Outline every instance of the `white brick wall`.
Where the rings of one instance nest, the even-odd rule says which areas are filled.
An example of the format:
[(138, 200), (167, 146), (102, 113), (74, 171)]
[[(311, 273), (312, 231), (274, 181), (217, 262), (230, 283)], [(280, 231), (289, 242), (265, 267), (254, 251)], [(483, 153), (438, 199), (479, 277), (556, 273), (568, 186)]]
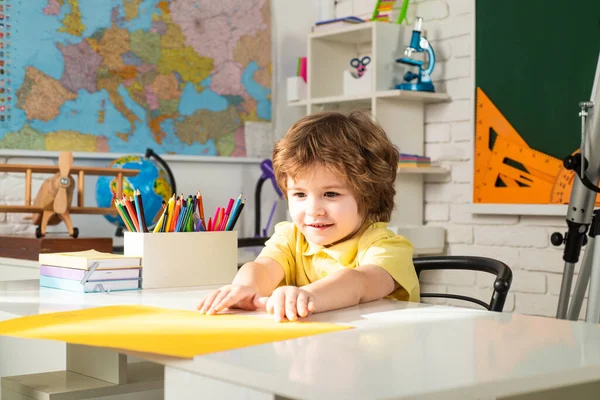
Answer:
[[(447, 92), (452, 98), (451, 103), (437, 104), (427, 106), (425, 118), (425, 153), (451, 169), (450, 177), (427, 177), (425, 191), (425, 220), (428, 225), (444, 226), (447, 230), (447, 253), (457, 255), (480, 255), (498, 259), (508, 264), (514, 272), (514, 281), (505, 307), (505, 311), (546, 316), (555, 316), (564, 265), (561, 249), (554, 248), (549, 242), (550, 234), (555, 231), (565, 232), (566, 226), (564, 217), (533, 217), (474, 215), (469, 210), (472, 192), (473, 166), (473, 97), (474, 93), (473, 64), (474, 0), (419, 0), (410, 2), (408, 17), (411, 24), (416, 15), (423, 17), (425, 33), (435, 49), (438, 62), (433, 74), (435, 84)], [(445, 274), (433, 273), (423, 276), (423, 290), (473, 295), (487, 301), (493, 281), (488, 274), (479, 273), (449, 272)], [(337, 0), (336, 16), (343, 16), (356, 10), (372, 9), (373, 0)], [(585, 315), (585, 303), (581, 316)], [(446, 304), (465, 304), (452, 302)]]

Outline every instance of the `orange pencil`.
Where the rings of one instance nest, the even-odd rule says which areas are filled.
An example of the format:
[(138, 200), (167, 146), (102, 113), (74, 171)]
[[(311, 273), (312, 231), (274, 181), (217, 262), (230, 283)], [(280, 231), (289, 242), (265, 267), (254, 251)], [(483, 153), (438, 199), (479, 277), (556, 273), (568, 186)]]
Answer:
[(173, 213), (173, 217), (171, 221), (171, 225), (169, 228), (169, 232), (174, 232), (177, 221), (181, 207), (181, 197), (179, 197), (176, 202), (175, 205)]
[(203, 201), (202, 196), (200, 191), (198, 191), (197, 194), (198, 210), (200, 218), (205, 229), (206, 231), (206, 227), (204, 223), (205, 219), (204, 214)]

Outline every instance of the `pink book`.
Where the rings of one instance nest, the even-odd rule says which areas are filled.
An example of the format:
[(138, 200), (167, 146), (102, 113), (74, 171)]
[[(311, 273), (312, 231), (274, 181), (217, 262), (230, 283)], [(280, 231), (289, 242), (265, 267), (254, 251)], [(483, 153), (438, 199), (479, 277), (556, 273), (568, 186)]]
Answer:
[[(112, 280), (133, 279), (140, 278), (141, 268), (129, 268), (127, 269), (114, 269), (96, 270), (90, 275), (89, 281), (108, 280)], [(72, 280), (81, 280), (88, 271), (77, 269), (58, 267), (54, 266), (42, 265), (40, 267), (40, 275)]]
[(300, 67), (299, 76), (302, 77), (305, 82), (307, 82), (307, 57), (302, 57), (300, 63)]

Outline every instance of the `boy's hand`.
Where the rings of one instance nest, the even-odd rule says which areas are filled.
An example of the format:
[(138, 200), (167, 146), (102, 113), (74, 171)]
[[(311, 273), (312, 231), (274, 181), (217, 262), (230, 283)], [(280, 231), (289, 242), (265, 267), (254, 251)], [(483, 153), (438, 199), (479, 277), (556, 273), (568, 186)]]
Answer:
[(211, 315), (227, 308), (238, 308), (252, 311), (260, 308), (264, 308), (264, 305), (258, 301), (258, 291), (254, 287), (243, 285), (232, 284), (224, 286), (205, 297), (201, 300), (197, 307), (200, 313)]
[(268, 313), (273, 315), (277, 321), (282, 321), (287, 318), (290, 321), (294, 321), (300, 318), (306, 317), (315, 311), (315, 298), (310, 292), (294, 286), (284, 286), (276, 289), (270, 297), (263, 297), (256, 300), (257, 303), (263, 305)]

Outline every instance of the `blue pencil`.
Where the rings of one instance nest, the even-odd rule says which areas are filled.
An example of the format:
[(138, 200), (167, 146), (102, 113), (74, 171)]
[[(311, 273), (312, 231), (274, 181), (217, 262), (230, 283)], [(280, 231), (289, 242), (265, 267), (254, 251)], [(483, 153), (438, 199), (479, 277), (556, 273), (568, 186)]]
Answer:
[(182, 204), (175, 227), (174, 232), (179, 232), (180, 230), (181, 224), (183, 220), (184, 216), (187, 211), (187, 207), (186, 204), (182, 203)]

